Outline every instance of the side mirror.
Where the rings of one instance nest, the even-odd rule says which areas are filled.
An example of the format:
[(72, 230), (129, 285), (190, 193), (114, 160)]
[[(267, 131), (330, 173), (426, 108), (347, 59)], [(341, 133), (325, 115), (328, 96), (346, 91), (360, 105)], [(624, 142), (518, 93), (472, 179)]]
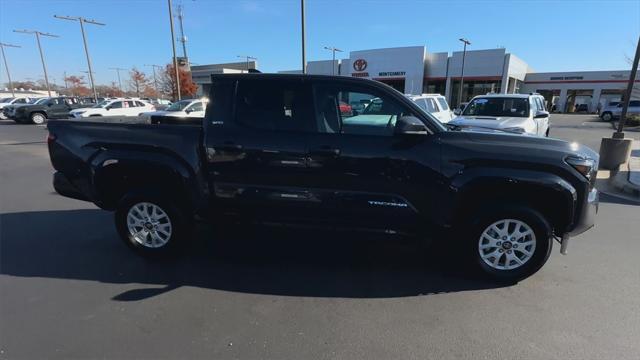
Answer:
[(428, 135), (427, 129), (423, 122), (417, 118), (413, 116), (403, 116), (398, 119), (396, 123), (395, 128), (394, 135)]
[(549, 117), (549, 112), (545, 111), (537, 111), (534, 117), (534, 118), (538, 119), (539, 118), (545, 118)]
[(458, 108), (457, 108), (453, 110), (454, 115), (458, 116), (459, 115), (461, 114), (461, 110)]
[(185, 113), (188, 114), (190, 114), (193, 110), (189, 108), (190, 109), (185, 109)]
[(111, 108), (111, 106), (107, 106), (106, 108), (105, 106), (105, 110), (109, 111)]

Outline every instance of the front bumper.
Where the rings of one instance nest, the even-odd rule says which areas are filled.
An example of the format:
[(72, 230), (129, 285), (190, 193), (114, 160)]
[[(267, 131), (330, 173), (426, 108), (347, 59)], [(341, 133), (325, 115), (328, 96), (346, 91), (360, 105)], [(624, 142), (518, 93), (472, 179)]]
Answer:
[(566, 233), (570, 236), (575, 236), (581, 234), (586, 231), (593, 227), (595, 223), (595, 218), (597, 214), (599, 206), (599, 194), (598, 190), (594, 187), (587, 195), (585, 203), (580, 214), (578, 215), (577, 220), (573, 227), (574, 228)]

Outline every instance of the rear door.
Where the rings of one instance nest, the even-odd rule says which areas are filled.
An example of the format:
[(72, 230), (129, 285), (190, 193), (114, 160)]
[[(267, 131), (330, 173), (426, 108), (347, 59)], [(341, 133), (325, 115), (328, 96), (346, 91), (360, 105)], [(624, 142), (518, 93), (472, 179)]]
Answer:
[(310, 88), (301, 78), (285, 80), (249, 76), (249, 77), (214, 79), (206, 118), (205, 135), (212, 208), (225, 212), (245, 214), (254, 219), (293, 222), (301, 221), (306, 217), (316, 201), (308, 191), (304, 180), (307, 173), (306, 154), (306, 138), (314, 123), (312, 108)]
[[(433, 136), (429, 135), (408, 138), (393, 135), (398, 117), (409, 115), (420, 116), (400, 100), (380, 89), (346, 82), (325, 82), (319, 81), (314, 87), (315, 108), (318, 128), (309, 138), (309, 169), (308, 184), (312, 197), (318, 200), (316, 204), (316, 219), (330, 223), (367, 228), (414, 230), (420, 219), (430, 218), (429, 214), (437, 203), (433, 196), (437, 187), (439, 163), (439, 144)], [(342, 115), (337, 108), (338, 101), (368, 103), (363, 110), (350, 116)]]

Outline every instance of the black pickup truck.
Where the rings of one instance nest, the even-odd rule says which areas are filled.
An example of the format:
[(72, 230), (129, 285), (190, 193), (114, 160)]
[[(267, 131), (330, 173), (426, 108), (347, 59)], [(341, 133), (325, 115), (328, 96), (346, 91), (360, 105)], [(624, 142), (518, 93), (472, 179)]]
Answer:
[(32, 104), (28, 104), (16, 107), (9, 117), (19, 123), (24, 123), (43, 124), (49, 119), (66, 119), (71, 110), (85, 106), (91, 106), (89, 105), (83, 105), (81, 99), (74, 97), (59, 96), (61, 97), (54, 97)]
[[(107, 124), (63, 121), (49, 122), (48, 147), (55, 171), (53, 186), (63, 196), (94, 202), (99, 208), (115, 211), (115, 224), (123, 240), (140, 254), (154, 256), (174, 253), (189, 237), (195, 216), (216, 222), (232, 215), (259, 222), (400, 232), (426, 236), (437, 231), (462, 255), (492, 277), (510, 281), (526, 277), (537, 271), (549, 257), (554, 239), (560, 240), (563, 254), (570, 237), (592, 228), (598, 205), (598, 193), (594, 186), (599, 155), (587, 147), (559, 140), (519, 135), (494, 130), (447, 128), (389, 86), (373, 81), (346, 77), (258, 74), (213, 75), (210, 99), (202, 125)], [(347, 114), (339, 109), (344, 102), (358, 109)]]

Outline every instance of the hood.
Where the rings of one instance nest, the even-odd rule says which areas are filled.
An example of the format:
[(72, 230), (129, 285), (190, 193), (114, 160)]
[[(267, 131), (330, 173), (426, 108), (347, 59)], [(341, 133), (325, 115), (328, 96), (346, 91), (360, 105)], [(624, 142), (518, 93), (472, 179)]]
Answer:
[[(586, 146), (575, 142), (570, 142), (558, 139), (534, 136), (523, 136), (520, 134), (511, 134), (503, 132), (490, 130), (488, 131), (446, 131), (447, 137), (451, 136), (451, 139), (461, 138), (463, 142), (471, 142), (479, 145), (488, 152), (499, 154), (509, 154), (509, 156), (521, 156), (525, 158), (537, 157), (562, 159), (567, 155), (575, 155), (596, 160), (600, 158), (597, 152)], [(453, 143), (458, 143), (454, 139)]]
[(523, 117), (503, 117), (481, 116), (459, 116), (455, 118), (449, 123), (456, 125), (463, 126), (475, 126), (493, 128), (523, 127), (524, 123), (525, 123), (527, 118)]

